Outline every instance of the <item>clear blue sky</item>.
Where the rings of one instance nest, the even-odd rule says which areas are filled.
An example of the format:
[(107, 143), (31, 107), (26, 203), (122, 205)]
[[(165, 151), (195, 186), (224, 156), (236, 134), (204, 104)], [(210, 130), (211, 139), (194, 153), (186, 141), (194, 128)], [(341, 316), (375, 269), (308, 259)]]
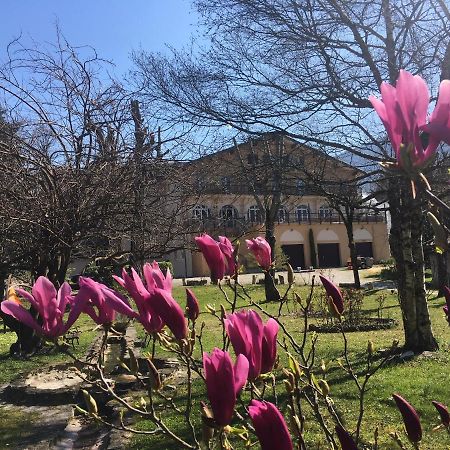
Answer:
[(132, 50), (142, 48), (148, 50), (166, 52), (165, 44), (178, 48), (189, 43), (190, 35), (196, 33), (197, 17), (188, 0), (21, 0), (11, 0), (2, 3), (2, 22), (0, 28), (0, 61), (4, 59), (6, 44), (21, 34), (25, 43), (33, 39), (38, 43), (55, 41), (55, 25), (57, 21), (64, 35), (71, 45), (92, 45), (101, 57), (112, 60), (117, 65), (116, 72), (120, 76), (131, 67), (129, 56)]

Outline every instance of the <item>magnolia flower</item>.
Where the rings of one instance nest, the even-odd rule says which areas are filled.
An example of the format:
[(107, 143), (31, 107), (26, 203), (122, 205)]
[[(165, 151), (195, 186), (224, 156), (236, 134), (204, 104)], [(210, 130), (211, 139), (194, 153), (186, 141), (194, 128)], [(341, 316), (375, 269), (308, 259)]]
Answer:
[(228, 238), (223, 236), (219, 236), (219, 247), (221, 251), (226, 262), (227, 267), (226, 271), (226, 275), (233, 276), (236, 274), (238, 268), (238, 264), (236, 259), (235, 250), (231, 242)]
[(207, 263), (211, 273), (211, 278), (213, 282), (223, 279), (226, 270), (225, 265), (225, 261), (223, 253), (217, 241), (207, 234), (203, 234), (203, 235), (195, 238), (196, 243), (203, 255)]
[(204, 235), (195, 238), (197, 245), (200, 249), (207, 263), (211, 273), (211, 278), (213, 282), (220, 280), (226, 275), (233, 276), (236, 274), (238, 267), (234, 248), (231, 242), (227, 237), (219, 236), (219, 243), (207, 234), (202, 234)]
[(422, 438), (422, 430), (419, 417), (415, 409), (403, 398), (397, 394), (393, 394), (393, 397), (400, 412), (401, 412), (407, 435), (409, 439), (412, 443), (418, 443)]
[(349, 432), (347, 431), (342, 427), (338, 425), (335, 428), (336, 433), (340, 443), (342, 450), (358, 450), (357, 446)]
[(179, 304), (175, 301), (172, 295), (172, 277), (169, 269), (165, 277), (160, 269), (158, 264), (155, 260), (152, 265), (146, 263), (143, 269), (146, 286), (143, 282), (135, 270), (133, 268), (131, 278), (124, 268), (122, 272), (122, 278), (114, 275), (114, 278), (123, 288), (127, 290), (136, 303), (139, 312), (138, 319), (149, 333), (160, 332), (164, 325), (167, 325), (177, 339), (184, 339), (187, 335), (187, 326), (183, 311)]
[(448, 408), (443, 404), (436, 401), (432, 401), (433, 406), (434, 405), (440, 416), (441, 420), (443, 426), (450, 429), (450, 414)]
[[(382, 100), (370, 95), (369, 99), (384, 125), (396, 156), (397, 166), (409, 172), (414, 169), (421, 169), (431, 162), (441, 140), (450, 143), (450, 80), (445, 80), (441, 82), (436, 106), (427, 123), (427, 113), (430, 97), (426, 82), (419, 76), (414, 76), (405, 70), (401, 70), (395, 87), (383, 82), (380, 87)], [(427, 144), (423, 143), (421, 134), (424, 130), (429, 134)]]
[(199, 303), (195, 295), (191, 289), (187, 288), (186, 289), (187, 298), (186, 305), (186, 309), (188, 318), (193, 322), (195, 322), (199, 315)]
[(79, 277), (79, 284), (80, 288), (78, 293), (71, 301), (72, 307), (78, 303), (82, 303), (82, 312), (87, 314), (99, 325), (111, 324), (115, 319), (116, 311), (129, 317), (137, 317), (137, 314), (133, 311), (126, 298), (105, 285), (87, 277)]
[(246, 240), (247, 245), (248, 249), (252, 252), (261, 268), (266, 271), (270, 269), (272, 263), (271, 254), (271, 249), (270, 245), (264, 238), (260, 237), (255, 238), (250, 240)]
[(249, 363), (249, 379), (253, 380), (258, 377), (261, 373), (266, 373), (272, 370), (276, 357), (276, 338), (279, 327), (277, 322), (273, 319), (269, 319), (266, 326), (257, 312), (251, 310), (249, 311), (242, 311), (227, 315), (225, 321), (225, 328), (236, 355), (243, 354), (247, 359)]
[(236, 403), (237, 395), (245, 384), (247, 380), (249, 366), (248, 361), (244, 355), (238, 355), (234, 367), (228, 352), (215, 348), (212, 352), (210, 357), (206, 352), (203, 355), (203, 363), (208, 397), (210, 402), (214, 417), (215, 422), (221, 426), (227, 426), (231, 421)]
[(3, 313), (8, 314), (40, 334), (52, 339), (65, 334), (77, 319), (81, 312), (83, 305), (80, 301), (71, 308), (66, 324), (64, 321), (64, 316), (71, 292), (69, 284), (64, 282), (57, 292), (51, 281), (44, 276), (40, 276), (33, 286), (31, 294), (23, 289), (16, 289), (17, 294), (29, 302), (37, 312), (39, 316), (39, 321), (34, 318), (27, 309), (20, 304), (13, 300), (8, 300), (1, 303), (1, 309)]
[(342, 294), (338, 287), (328, 279), (320, 274), (320, 279), (326, 291), (327, 295), (331, 301), (331, 310), (337, 315), (342, 315), (344, 311), (344, 302)]
[(269, 402), (256, 400), (252, 400), (248, 409), (257, 436), (262, 450), (293, 450), (293, 444), (285, 420), (275, 405)]

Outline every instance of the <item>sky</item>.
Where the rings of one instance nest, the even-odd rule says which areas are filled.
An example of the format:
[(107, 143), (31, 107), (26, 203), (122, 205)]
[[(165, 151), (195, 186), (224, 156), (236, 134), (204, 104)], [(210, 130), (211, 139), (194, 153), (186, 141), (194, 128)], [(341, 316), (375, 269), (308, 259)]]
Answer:
[(12, 40), (20, 36), (26, 44), (33, 40), (38, 44), (55, 42), (57, 22), (65, 37), (72, 46), (90, 45), (96, 49), (99, 56), (112, 61), (116, 64), (116, 75), (124, 75), (131, 67), (130, 52), (140, 48), (150, 51), (167, 52), (167, 45), (178, 48), (189, 43), (191, 35), (196, 33), (197, 17), (188, 0), (25, 0), (2, 2), (2, 23), (0, 27), (0, 62), (4, 59), (6, 46)]

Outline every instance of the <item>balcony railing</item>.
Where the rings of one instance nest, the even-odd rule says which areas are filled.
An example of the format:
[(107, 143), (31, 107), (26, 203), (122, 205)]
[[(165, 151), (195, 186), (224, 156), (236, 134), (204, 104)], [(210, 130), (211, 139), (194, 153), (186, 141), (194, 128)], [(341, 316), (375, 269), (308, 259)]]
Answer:
[[(208, 217), (204, 219), (194, 218), (188, 220), (190, 227), (194, 227), (198, 231), (226, 230), (230, 234), (240, 234), (249, 230), (254, 227), (263, 225), (265, 221), (258, 217), (250, 217), (243, 217), (227, 218)], [(294, 214), (288, 214), (276, 221), (279, 224), (308, 224), (319, 223), (330, 224), (343, 222), (338, 214), (326, 215), (318, 213), (310, 213), (306, 216), (298, 217)], [(384, 214), (364, 213), (355, 214), (354, 223), (381, 223), (386, 221)]]

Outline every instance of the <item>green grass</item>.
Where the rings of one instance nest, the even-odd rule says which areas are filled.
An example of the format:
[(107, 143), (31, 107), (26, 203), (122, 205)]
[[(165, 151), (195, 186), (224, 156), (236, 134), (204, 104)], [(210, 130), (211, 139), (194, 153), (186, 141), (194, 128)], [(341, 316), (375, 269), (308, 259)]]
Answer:
[[(449, 328), (442, 314), (443, 299), (431, 299), (429, 307), (435, 335), (440, 345), (440, 350), (430, 357), (417, 357), (412, 360), (388, 365), (378, 372), (371, 380), (367, 394), (362, 438), (366, 442), (373, 441), (374, 428), (379, 427), (379, 449), (397, 448), (387, 433), (398, 430), (406, 444), (407, 440), (403, 433), (401, 417), (391, 397), (392, 393), (399, 393), (413, 404), (421, 416), (424, 435), (421, 449), (450, 449), (449, 436), (442, 430), (433, 433), (431, 429), (440, 422), (430, 400), (437, 400), (450, 405), (448, 366), (450, 362), (450, 351)], [(328, 370), (326, 377), (331, 389), (330, 395), (335, 403), (335, 407), (350, 430), (355, 430), (357, 415), (357, 392), (352, 381), (339, 367), (336, 360), (342, 356), (343, 340), (339, 334), (319, 334), (317, 345), (317, 365), (323, 357), (327, 362)], [(365, 364), (367, 343), (369, 339), (373, 340), (377, 349), (390, 347), (394, 338), (403, 341), (401, 315), (396, 296), (388, 292), (383, 308), (383, 316), (396, 319), (399, 323), (397, 327), (387, 330), (348, 333), (349, 355), (356, 371), (362, 371)], [(197, 321), (205, 323), (203, 338), (204, 351), (209, 351), (215, 346), (222, 346), (222, 333), (220, 322), (205, 309), (208, 303), (220, 311), (220, 304), (226, 305), (221, 292), (214, 286), (192, 288), (200, 301), (202, 313)], [(131, 448), (138, 449), (146, 448), (159, 449), (178, 448), (168, 438), (135, 436)], [(283, 310), (283, 322), (294, 337), (301, 338), (303, 319), (293, 311), (294, 303), (290, 303), (291, 314)], [(309, 446), (316, 446), (323, 441), (312, 415), (306, 412), (308, 419), (304, 435)], [(203, 384), (199, 381), (194, 383), (194, 422), (198, 431), (200, 427), (199, 401), (207, 401)], [(166, 412), (167, 424), (180, 435), (188, 437), (182, 416)], [(373, 292), (364, 298), (363, 308), (366, 315), (374, 317), (378, 308), (377, 297), (380, 292)], [(246, 289), (256, 301), (263, 301), (263, 287), (250, 286)], [(180, 386), (172, 397), (178, 399), (177, 404), (182, 405), (186, 392), (185, 386)], [(185, 296), (183, 288), (175, 288), (174, 295), (183, 305)], [(279, 305), (260, 303), (269, 313), (276, 314)], [(281, 407), (285, 413), (284, 391), (280, 382), (279, 397)], [(152, 429), (152, 425), (142, 420), (136, 423), (138, 428)], [(306, 297), (308, 288), (295, 288), (302, 297)], [(287, 363), (286, 358), (280, 354), (280, 367)], [(238, 308), (247, 305), (244, 300), (238, 298)], [(235, 439), (232, 444), (237, 448), (245, 448)], [(281, 372), (279, 367), (275, 374), (281, 379)], [(248, 393), (242, 396), (248, 400)], [(323, 442), (322, 449), (328, 448)], [(159, 348), (157, 354), (162, 354)], [(231, 292), (227, 291), (231, 299)]]

